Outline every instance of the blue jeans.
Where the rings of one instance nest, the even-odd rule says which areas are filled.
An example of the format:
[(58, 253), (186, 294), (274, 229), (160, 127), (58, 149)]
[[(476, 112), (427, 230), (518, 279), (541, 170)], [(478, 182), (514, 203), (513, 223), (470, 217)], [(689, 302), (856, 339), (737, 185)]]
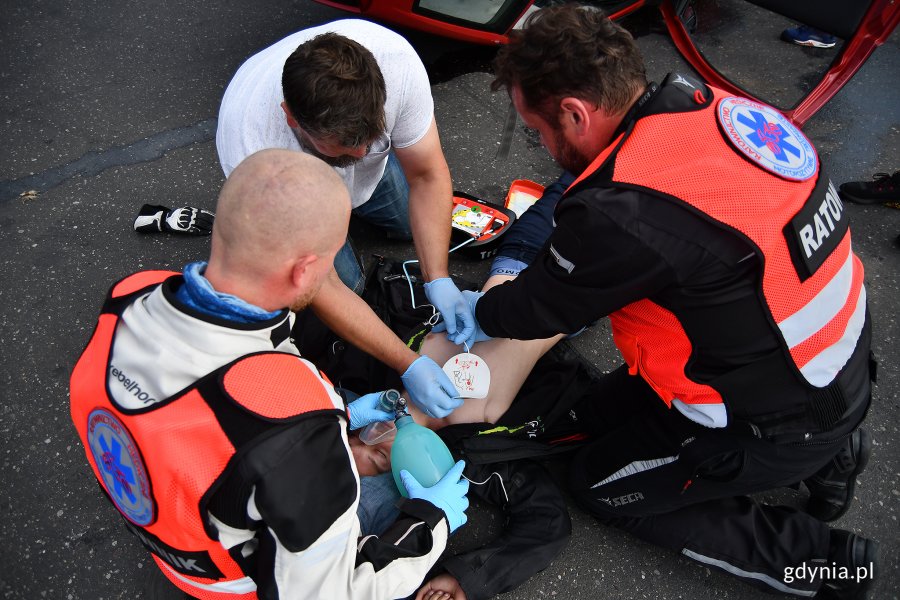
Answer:
[(397, 501), (401, 496), (394, 482), (392, 474), (388, 472), (377, 476), (366, 476), (360, 478), (360, 500), (357, 511), (357, 515), (360, 522), (362, 535), (381, 535), (399, 516), (399, 510), (396, 506)]
[(349, 236), (335, 257), (334, 263), (334, 267), (341, 281), (355, 293), (361, 296), (365, 283), (364, 278), (360, 263), (356, 253), (352, 245)]
[[(389, 239), (409, 241), (413, 238), (409, 218), (409, 187), (402, 169), (393, 151), (388, 154), (387, 164), (383, 175), (368, 201), (353, 210), (352, 214), (385, 231)], [(363, 272), (349, 238), (336, 256), (334, 265), (340, 279), (357, 294), (361, 294), (364, 286)]]
[(502, 274), (515, 276), (532, 262), (553, 231), (553, 216), (556, 205), (563, 193), (574, 180), (575, 176), (568, 172), (563, 172), (556, 182), (547, 187), (541, 197), (532, 206), (528, 208), (503, 237), (500, 246), (491, 266), (490, 275)]

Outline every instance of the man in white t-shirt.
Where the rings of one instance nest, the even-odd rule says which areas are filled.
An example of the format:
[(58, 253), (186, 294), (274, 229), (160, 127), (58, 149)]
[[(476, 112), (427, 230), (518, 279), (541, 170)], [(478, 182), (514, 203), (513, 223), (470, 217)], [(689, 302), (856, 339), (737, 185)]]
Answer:
[[(452, 186), (435, 124), (429, 81), (422, 62), (407, 41), (394, 32), (370, 22), (349, 19), (297, 32), (252, 56), (241, 66), (226, 89), (220, 110), (216, 140), (221, 165), (226, 175), (245, 157), (263, 148), (286, 148), (315, 155), (334, 167), (349, 189), (354, 214), (385, 230), (391, 239), (413, 239), (427, 283), (426, 292), (430, 301), (442, 313), (450, 333), (461, 341), (473, 330), (474, 319), (466, 302), (448, 276), (447, 260), (450, 232), (449, 217), (452, 206)], [(359, 265), (348, 241), (334, 261), (337, 274), (347, 287), (361, 293), (363, 281)], [(326, 303), (340, 307), (336, 280), (314, 304), (317, 309)]]

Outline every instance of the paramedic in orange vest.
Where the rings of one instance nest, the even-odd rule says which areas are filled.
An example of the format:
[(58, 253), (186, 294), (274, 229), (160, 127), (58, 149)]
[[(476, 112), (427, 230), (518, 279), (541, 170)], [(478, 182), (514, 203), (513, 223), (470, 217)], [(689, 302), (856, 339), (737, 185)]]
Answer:
[(71, 378), (71, 413), (93, 472), (108, 497), (169, 580), (192, 598), (229, 600), (315, 598), (397, 598), (413, 594), (446, 545), (448, 534), (466, 521), (468, 482), (461, 478), (462, 461), (432, 488), (423, 488), (412, 479), (405, 480), (410, 498), (402, 501), (399, 518), (377, 537), (362, 529), (356, 513), (360, 501), (359, 474), (351, 458), (347, 431), (392, 416), (377, 409), (378, 394), (365, 395), (346, 405), (327, 379), (298, 354), (290, 335), (295, 311), (306, 306), (326, 277), (346, 235), (350, 210), (348, 193), (336, 173), (318, 158), (284, 150), (265, 150), (248, 157), (230, 176), (220, 193), (209, 261), (189, 264), (182, 273), (149, 270), (123, 279), (110, 290), (94, 333)]
[[(839, 578), (839, 567), (872, 567), (877, 547), (872, 540), (824, 524), (844, 514), (853, 497), (855, 479), (865, 466), (872, 441), (860, 426), (871, 400), (870, 329), (862, 264), (853, 252), (847, 214), (812, 145), (798, 129), (771, 107), (712, 88), (689, 76), (671, 74), (659, 85), (647, 82), (642, 58), (631, 36), (596, 10), (570, 5), (539, 10), (497, 55), (494, 88), (505, 88), (526, 125), (538, 131), (546, 148), (562, 167), (577, 177), (556, 205), (543, 248), (517, 278), (481, 294), (467, 293), (479, 323), (478, 337), (533, 339), (574, 332), (606, 315), (625, 364), (600, 380), (594, 400), (575, 407), (575, 416), (593, 432), (593, 441), (572, 460), (570, 486), (579, 503), (602, 521), (773, 592), (806, 597), (855, 599), (871, 583), (872, 571), (857, 581)], [(761, 504), (747, 495), (803, 481), (811, 494), (806, 510)], [(812, 578), (799, 575), (824, 564), (831, 568)]]

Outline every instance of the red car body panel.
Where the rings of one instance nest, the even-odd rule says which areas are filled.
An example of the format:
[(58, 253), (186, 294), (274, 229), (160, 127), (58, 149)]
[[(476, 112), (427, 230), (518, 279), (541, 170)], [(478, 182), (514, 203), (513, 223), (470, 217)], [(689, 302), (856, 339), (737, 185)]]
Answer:
[[(534, 0), (509, 3), (500, 9), (503, 18), (483, 26), (450, 17), (442, 17), (434, 12), (418, 8), (419, 0), (314, 0), (319, 3), (361, 15), (375, 20), (475, 44), (498, 45), (506, 43), (509, 31), (533, 4)], [(847, 39), (822, 79), (793, 107), (781, 110), (792, 122), (801, 127), (837, 93), (861, 67), (877, 47), (883, 43), (900, 22), (900, 3), (895, 0), (873, 0), (853, 35)], [(678, 15), (672, 0), (662, 0), (659, 5), (670, 36), (681, 55), (706, 82), (735, 94), (753, 98), (752, 94), (724, 77), (705, 59), (694, 43)], [(647, 0), (637, 0), (633, 2), (620, 2), (610, 13), (610, 18), (618, 19), (644, 6)]]

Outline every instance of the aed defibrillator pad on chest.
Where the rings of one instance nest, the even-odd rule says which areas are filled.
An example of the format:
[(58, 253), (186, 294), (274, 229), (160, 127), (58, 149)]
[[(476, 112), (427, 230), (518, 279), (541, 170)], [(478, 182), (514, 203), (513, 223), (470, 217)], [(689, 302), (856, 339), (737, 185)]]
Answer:
[(442, 368), (454, 385), (462, 398), (483, 398), (487, 396), (490, 386), (491, 371), (484, 359), (474, 353), (463, 352), (449, 358)]
[(717, 109), (718, 121), (724, 135), (737, 151), (761, 168), (785, 179), (796, 181), (807, 181), (817, 173), (818, 158), (811, 144), (803, 133), (783, 115), (774, 109), (749, 99), (737, 97), (730, 97), (720, 100)]

